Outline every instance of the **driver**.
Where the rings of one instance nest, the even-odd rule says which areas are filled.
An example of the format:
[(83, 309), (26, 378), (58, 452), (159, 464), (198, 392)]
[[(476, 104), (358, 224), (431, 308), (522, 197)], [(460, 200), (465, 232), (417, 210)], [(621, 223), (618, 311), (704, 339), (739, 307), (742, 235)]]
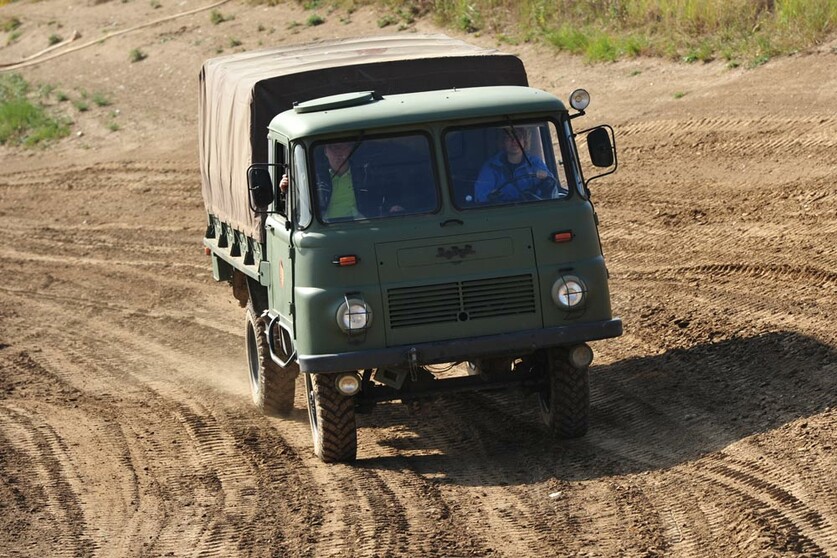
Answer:
[(555, 197), (557, 182), (541, 158), (527, 152), (530, 142), (530, 134), (526, 129), (506, 127), (501, 135), (499, 152), (486, 161), (482, 167), (475, 184), (475, 195), (477, 203), (497, 203), (550, 198)]

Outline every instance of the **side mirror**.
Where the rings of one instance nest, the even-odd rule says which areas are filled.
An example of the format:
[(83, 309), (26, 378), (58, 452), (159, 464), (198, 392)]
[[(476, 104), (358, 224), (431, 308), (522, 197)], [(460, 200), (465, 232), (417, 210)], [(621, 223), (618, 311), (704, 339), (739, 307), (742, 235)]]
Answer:
[(588, 178), (584, 179), (585, 187), (593, 180), (612, 174), (617, 170), (618, 164), (615, 135), (613, 128), (608, 125), (604, 124), (593, 128), (580, 131), (576, 135), (584, 135), (584, 139), (587, 144), (591, 164), (596, 167), (608, 169), (598, 174)]
[(248, 187), (250, 195), (251, 206), (255, 209), (264, 209), (274, 201), (274, 189), (270, 174), (267, 165), (252, 165), (248, 170)]
[(614, 150), (610, 135), (605, 127), (599, 127), (594, 129), (587, 134), (587, 143), (591, 161), (594, 166), (602, 168), (606, 168), (612, 166), (615, 160), (614, 155)]

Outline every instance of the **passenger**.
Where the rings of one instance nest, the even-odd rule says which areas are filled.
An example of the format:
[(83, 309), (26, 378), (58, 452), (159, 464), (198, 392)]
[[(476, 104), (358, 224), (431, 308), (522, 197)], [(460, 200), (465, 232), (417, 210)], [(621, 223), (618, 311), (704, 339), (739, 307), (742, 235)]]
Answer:
[[(318, 166), (315, 183), (319, 201), (319, 208), (323, 221), (348, 220), (380, 216), (383, 198), (380, 192), (380, 185), (375, 184), (370, 174), (370, 165), (362, 161), (360, 157), (352, 157), (358, 145), (354, 142), (336, 142), (327, 144), (322, 148), (327, 164), (327, 169), (324, 164)], [(289, 183), (288, 175), (283, 175), (279, 185), (282, 192), (287, 190)], [(388, 213), (396, 213), (404, 210), (398, 204), (387, 208)]]
[(566, 191), (561, 187), (542, 159), (535, 155), (527, 152), (530, 144), (529, 132), (522, 128), (503, 128), (500, 151), (483, 164), (475, 184), (475, 196), (477, 203), (500, 203), (554, 198), (566, 195)]

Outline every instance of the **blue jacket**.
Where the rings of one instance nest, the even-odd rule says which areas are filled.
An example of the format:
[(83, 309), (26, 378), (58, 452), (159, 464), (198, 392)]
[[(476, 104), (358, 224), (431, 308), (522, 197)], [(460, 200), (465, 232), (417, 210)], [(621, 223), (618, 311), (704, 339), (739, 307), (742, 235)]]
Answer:
[[(501, 151), (495, 155), (484, 164), (475, 183), (475, 198), (477, 203), (496, 203), (522, 201), (526, 198), (523, 192), (531, 192), (541, 198), (551, 198), (553, 188), (556, 184), (554, 177), (541, 159), (532, 155), (528, 155), (528, 164), (526, 157), (516, 166), (507, 162), (505, 151)], [(535, 175), (546, 173), (547, 178), (541, 180)], [(548, 192), (541, 191), (548, 188)]]

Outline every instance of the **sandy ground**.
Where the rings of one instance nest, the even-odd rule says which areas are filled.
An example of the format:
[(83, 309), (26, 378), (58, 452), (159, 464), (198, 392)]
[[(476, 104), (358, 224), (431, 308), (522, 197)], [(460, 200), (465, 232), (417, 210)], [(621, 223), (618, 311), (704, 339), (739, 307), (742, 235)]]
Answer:
[[(294, 4), (268, 8), (230, 2), (217, 9), (232, 20), (213, 25), (208, 10), (138, 30), (22, 70), (28, 81), (53, 84), (71, 97), (61, 108), (75, 118), (72, 136), (45, 150), (0, 149), (0, 556), (675, 556), (680, 557), (837, 556), (837, 237), (837, 42), (752, 69), (639, 60), (594, 66), (529, 45), (502, 46), (524, 58), (533, 84), (565, 98), (574, 87), (586, 86), (594, 98), (585, 123), (611, 123), (617, 132), (621, 169), (593, 186), (616, 311), (625, 321), (624, 337), (594, 344), (591, 433), (579, 442), (552, 442), (539, 426), (534, 399), (519, 394), (447, 396), (414, 415), (400, 404), (382, 405), (361, 420), (359, 461), (353, 466), (321, 464), (312, 453), (303, 400), (290, 420), (262, 417), (251, 407), (245, 373), (243, 314), (226, 286), (214, 283), (200, 243), (204, 225), (196, 149), (197, 73), (204, 58), (235, 50), (315, 39), (397, 32), (377, 25), (382, 12), (320, 12), (328, 21), (317, 28), (304, 25), (310, 13)], [(0, 63), (18, 60), (46, 47), (49, 35), (81, 32), (80, 44), (122, 29), (203, 6), (195, 0), (175, 2), (45, 0), (0, 6), (0, 20), (16, 15), (24, 23), (16, 43), (0, 32)], [(80, 112), (72, 104), (83, 92), (104, 94), (113, 104)], [(399, 32), (434, 31), (430, 18)], [(131, 64), (129, 52), (139, 47), (149, 58)], [(481, 46), (497, 46), (490, 37), (470, 37)]]

